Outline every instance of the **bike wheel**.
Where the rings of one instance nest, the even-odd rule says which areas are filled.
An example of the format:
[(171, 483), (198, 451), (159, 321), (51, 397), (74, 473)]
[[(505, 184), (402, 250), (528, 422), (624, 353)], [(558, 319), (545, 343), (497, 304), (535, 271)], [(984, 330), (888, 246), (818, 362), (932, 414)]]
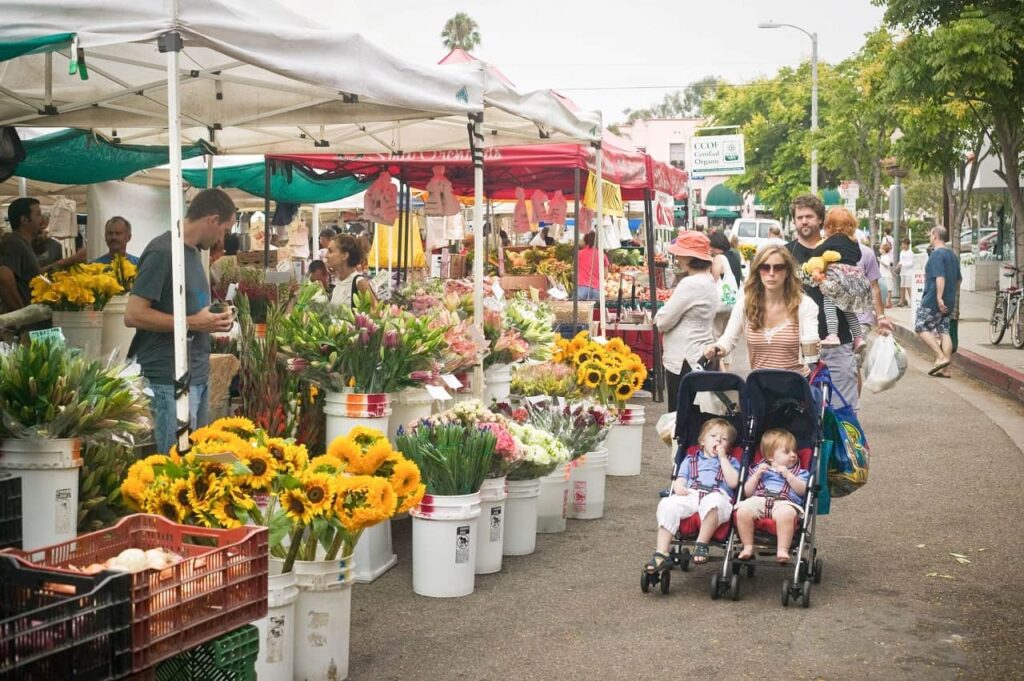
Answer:
[(1024, 314), (1021, 310), (1021, 299), (1017, 298), (1014, 305), (1013, 313), (1010, 317), (1010, 327), (1011, 341), (1015, 348), (1020, 349), (1024, 348)]
[(999, 344), (1003, 338), (1006, 330), (1005, 305), (1005, 293), (998, 292), (996, 298), (995, 304), (990, 322), (989, 336), (991, 344)]

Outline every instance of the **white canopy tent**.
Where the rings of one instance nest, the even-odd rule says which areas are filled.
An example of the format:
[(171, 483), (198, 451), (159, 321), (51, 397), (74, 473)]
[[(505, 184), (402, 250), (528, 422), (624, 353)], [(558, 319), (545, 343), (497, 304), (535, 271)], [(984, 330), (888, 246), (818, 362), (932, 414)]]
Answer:
[[(175, 376), (178, 383), (178, 421), (187, 424), (187, 387), (180, 384), (187, 374), (182, 217), (181, 142), (206, 141), (215, 153), (326, 153), (395, 152), (465, 149), (468, 117), (476, 170), (475, 227), (482, 224), (483, 147), (549, 141), (599, 141), (600, 117), (571, 112), (551, 90), (522, 94), (488, 75), (482, 64), (451, 66), (415, 65), (402, 62), (357, 34), (333, 31), (270, 0), (162, 0), (139, 3), (126, 0), (16, 0), (5, 3), (0, 41), (0, 126), (86, 127), (116, 142), (169, 145), (173, 288), (175, 292)], [(483, 239), (476, 239), (476, 322), (482, 321)], [(185, 430), (178, 443), (188, 448)]]

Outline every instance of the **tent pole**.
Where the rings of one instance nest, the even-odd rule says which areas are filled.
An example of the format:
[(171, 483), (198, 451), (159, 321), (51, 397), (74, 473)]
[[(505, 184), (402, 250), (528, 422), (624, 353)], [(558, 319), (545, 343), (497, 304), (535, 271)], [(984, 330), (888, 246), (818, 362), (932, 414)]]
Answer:
[(406, 246), (406, 278), (408, 278), (408, 271), (414, 263), (412, 256), (413, 244), (413, 226), (411, 212), (411, 186), (407, 182), (405, 199), (406, 221), (407, 225), (406, 232), (407, 239)]
[(269, 270), (270, 234), (271, 220), (270, 207), (271, 185), (271, 178), (273, 162), (266, 159), (265, 156), (264, 161), (265, 168), (264, 173), (264, 270)]
[(580, 170), (577, 166), (574, 170), (574, 238), (573, 265), (573, 296), (572, 319), (572, 335), (575, 336), (578, 322), (579, 282), (579, 230), (580, 226), (579, 213)]
[[(483, 144), (484, 140), (482, 131), (483, 111), (470, 115), (470, 146), (474, 169), (473, 241), (474, 247), (473, 273), (474, 287), (474, 324), (481, 338), (483, 337), (483, 287), (485, 251), (482, 226), (484, 209), (483, 200)], [(475, 368), (473, 388), (477, 397), (483, 394), (483, 369), (481, 364)]]
[(212, 153), (206, 156), (207, 166), (206, 171), (206, 188), (212, 188), (214, 179), (214, 157)]
[(187, 343), (184, 250), (183, 227), (182, 223), (184, 211), (181, 148), (178, 56), (184, 45), (178, 32), (170, 32), (160, 36), (158, 40), (159, 51), (166, 54), (167, 101), (168, 123), (168, 148), (170, 168), (171, 263), (172, 267), (174, 375), (177, 449), (183, 453), (189, 449), (189, 383)]
[[(646, 248), (649, 276), (649, 294), (651, 306), (651, 318), (656, 314), (657, 304), (656, 267), (655, 263), (653, 213), (651, 198), (651, 191), (648, 187), (644, 189), (644, 210), (645, 232), (647, 244)], [(663, 402), (663, 383), (660, 341), (658, 330), (652, 326), (652, 336), (653, 370), (654, 402)]]
[(603, 148), (599, 141), (597, 148), (597, 159), (596, 198), (597, 202), (596, 217), (597, 223), (595, 228), (596, 234), (596, 242), (598, 253), (599, 295), (599, 312), (601, 335), (607, 337), (607, 317), (605, 287), (604, 246), (602, 237), (604, 212), (603, 199)]
[(398, 225), (395, 236), (397, 240), (397, 247), (396, 262), (398, 274), (397, 281), (398, 286), (401, 286), (404, 281), (404, 269), (405, 241), (404, 236), (405, 226), (404, 201), (405, 181), (400, 179), (400, 183), (398, 195)]

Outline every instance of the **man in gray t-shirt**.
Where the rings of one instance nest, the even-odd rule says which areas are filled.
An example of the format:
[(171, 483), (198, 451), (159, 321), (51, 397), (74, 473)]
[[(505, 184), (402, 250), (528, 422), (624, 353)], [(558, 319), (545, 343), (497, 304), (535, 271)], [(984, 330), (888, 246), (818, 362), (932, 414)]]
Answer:
[[(154, 435), (157, 451), (166, 453), (177, 440), (178, 423), (176, 417), (174, 387), (173, 293), (172, 286), (171, 235), (168, 231), (152, 241), (143, 252), (125, 314), (125, 325), (138, 329), (128, 354), (137, 360), (154, 393), (151, 403), (154, 420)], [(211, 313), (209, 281), (202, 266), (199, 250), (208, 248), (221, 239), (235, 221), (236, 208), (228, 195), (219, 189), (208, 189), (198, 193), (190, 204), (182, 223), (185, 246), (185, 277), (189, 370), (189, 401), (190, 427), (194, 429), (207, 424), (210, 333), (231, 330), (232, 313)]]

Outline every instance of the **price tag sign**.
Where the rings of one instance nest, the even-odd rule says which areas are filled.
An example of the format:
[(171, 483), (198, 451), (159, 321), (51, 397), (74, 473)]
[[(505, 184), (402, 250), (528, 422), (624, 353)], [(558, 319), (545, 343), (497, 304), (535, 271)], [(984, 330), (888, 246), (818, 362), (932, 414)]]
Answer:
[(230, 283), (225, 296), (225, 300), (228, 302), (232, 302), (234, 299), (238, 291), (237, 283)]
[(425, 388), (433, 399), (440, 401), (447, 401), (452, 399), (450, 394), (442, 387), (433, 385), (426, 385)]
[(442, 374), (440, 377), (445, 384), (452, 390), (458, 390), (463, 387), (462, 383), (458, 378), (451, 374)]
[(54, 327), (54, 328), (30, 331), (29, 336), (32, 342), (38, 341), (42, 342), (51, 341), (55, 341), (58, 345), (63, 346), (66, 340), (60, 327)]
[(492, 285), (492, 291), (494, 295), (498, 300), (502, 300), (504, 297), (504, 291), (503, 289), (498, 281), (494, 281)]

